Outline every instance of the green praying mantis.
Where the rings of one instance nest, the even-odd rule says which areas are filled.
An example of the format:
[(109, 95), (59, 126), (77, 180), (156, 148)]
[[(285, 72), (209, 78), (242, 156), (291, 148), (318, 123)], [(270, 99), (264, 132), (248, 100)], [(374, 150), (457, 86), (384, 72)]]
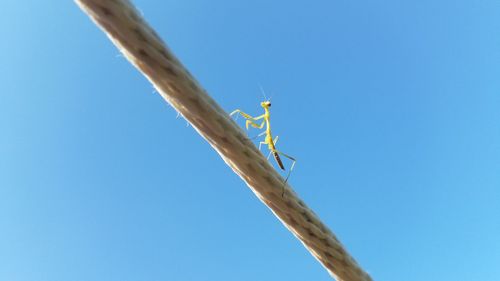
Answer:
[[(286, 184), (291, 172), (293, 169), (296, 162), (295, 158), (276, 149), (276, 144), (278, 140), (278, 135), (273, 139), (271, 130), (270, 119), (270, 110), (271, 104), (270, 100), (266, 100), (260, 103), (261, 107), (265, 110), (263, 114), (257, 117), (253, 117), (239, 109), (234, 110), (230, 115), (239, 114), (246, 119), (246, 128), (248, 131), (249, 125), (255, 128), (263, 129), (265, 125), (265, 131), (258, 135), (259, 136), (265, 135), (264, 141), (259, 143), (259, 151), (263, 144), (268, 146), (270, 153), (268, 157), (272, 154), (278, 165), (282, 170), (286, 170), (280, 156), (281, 155), (291, 160), (292, 164), (289, 171), (287, 176), (284, 182)], [(256, 123), (260, 120), (262, 120), (261, 124)]]

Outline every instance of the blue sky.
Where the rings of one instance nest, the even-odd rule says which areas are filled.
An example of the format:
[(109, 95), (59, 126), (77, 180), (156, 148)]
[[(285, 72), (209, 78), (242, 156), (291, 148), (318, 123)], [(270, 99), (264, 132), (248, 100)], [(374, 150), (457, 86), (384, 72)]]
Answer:
[[(297, 192), (334, 231), (365, 270), (376, 280), (497, 280), (500, 273), (500, 35), (499, 1), (262, 1), (134, 1), (136, 6), (205, 88), (228, 112), (238, 107), (251, 114), (259, 114), (260, 85), (273, 97), (272, 118), (274, 132), (280, 136), (279, 148), (299, 159), (290, 180)], [(0, 19), (0, 210), (0, 280), (19, 281), (122, 280), (331, 280), (324, 269), (282, 225), (182, 118), (155, 93), (147, 80), (124, 59), (100, 30), (70, 1), (6, 1), (2, 3), (4, 14)]]

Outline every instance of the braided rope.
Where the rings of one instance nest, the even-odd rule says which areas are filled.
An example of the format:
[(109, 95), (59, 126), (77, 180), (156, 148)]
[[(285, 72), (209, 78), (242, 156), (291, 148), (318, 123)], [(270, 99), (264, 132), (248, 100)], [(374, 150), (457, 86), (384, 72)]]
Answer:
[(362, 270), (334, 235), (292, 190), (288, 184), (282, 197), (283, 179), (248, 138), (245, 133), (206, 92), (167, 47), (151, 27), (146, 23), (128, 0), (76, 0), (77, 3), (108, 36), (130, 62), (136, 66), (151, 82), (166, 101), (173, 106), (220, 155), (225, 162), (242, 178), (257, 196), (305, 246), (333, 277), (340, 281), (371, 281), (370, 276)]

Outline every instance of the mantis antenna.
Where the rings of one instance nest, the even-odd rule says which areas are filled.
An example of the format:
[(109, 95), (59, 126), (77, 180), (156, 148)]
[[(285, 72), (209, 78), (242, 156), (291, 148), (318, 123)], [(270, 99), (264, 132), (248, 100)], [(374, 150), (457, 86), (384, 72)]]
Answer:
[(271, 99), (268, 99), (262, 86), (262, 85), (259, 84), (259, 87), (265, 101), (269, 100)]
[(142, 19), (141, 15), (128, 0), (103, 1), (99, 0), (77, 0), (76, 2), (108, 36), (130, 62), (138, 68), (151, 82), (165, 100), (179, 111), (193, 127), (220, 155), (227, 164), (240, 176), (263, 203), (267, 205), (283, 224), (294, 234), (333, 277), (340, 281), (366, 281), (373, 280), (359, 266), (336, 237), (293, 191), (287, 183), (285, 190), (286, 196), (281, 197), (283, 179), (268, 162), (264, 156), (246, 136), (244, 132), (229, 116), (207, 93), (203, 88), (165, 45), (154, 30)]
[(271, 100), (273, 96), (271, 95), (268, 99), (265, 92), (261, 84), (259, 84), (259, 87), (265, 101), (271, 101)]

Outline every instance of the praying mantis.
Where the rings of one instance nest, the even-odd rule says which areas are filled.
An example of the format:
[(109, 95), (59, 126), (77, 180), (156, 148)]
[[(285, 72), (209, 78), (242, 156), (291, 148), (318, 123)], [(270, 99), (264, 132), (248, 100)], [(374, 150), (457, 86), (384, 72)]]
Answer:
[[(264, 114), (256, 117), (253, 117), (239, 109), (234, 110), (230, 115), (239, 114), (246, 119), (246, 127), (247, 131), (250, 125), (255, 128), (262, 129), (266, 125), (265, 131), (258, 135), (259, 136), (265, 135), (264, 141), (259, 143), (259, 151), (262, 145), (267, 145), (270, 152), (268, 158), (272, 154), (278, 165), (282, 170), (286, 170), (280, 157), (281, 155), (291, 160), (292, 164), (289, 171), (284, 183), (286, 183), (294, 166), (296, 162), (295, 158), (280, 151), (276, 149), (276, 144), (278, 140), (278, 135), (273, 139), (271, 131), (270, 120), (270, 110), (271, 104), (270, 100), (264, 100), (260, 105), (264, 110)], [(256, 121), (260, 120), (263, 119), (262, 124), (257, 124)]]

